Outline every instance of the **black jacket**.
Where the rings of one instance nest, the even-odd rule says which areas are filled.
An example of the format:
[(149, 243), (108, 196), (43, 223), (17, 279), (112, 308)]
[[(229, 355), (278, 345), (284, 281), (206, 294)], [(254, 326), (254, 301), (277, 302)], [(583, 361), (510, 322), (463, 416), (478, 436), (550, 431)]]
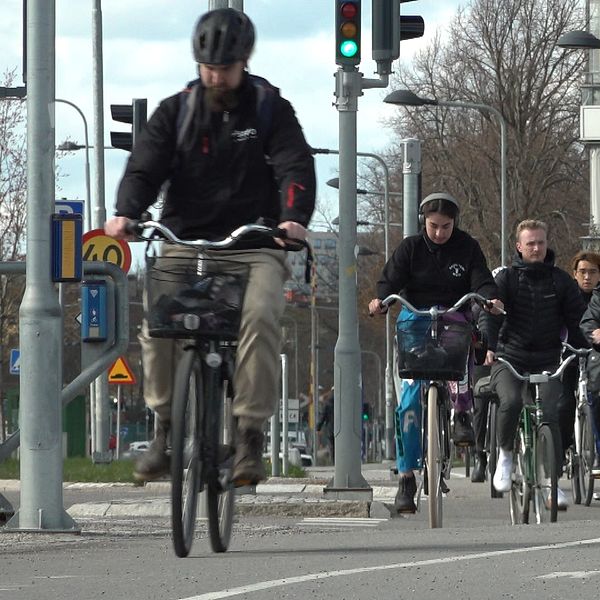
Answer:
[(587, 343), (579, 328), (579, 322), (586, 308), (577, 283), (569, 274), (554, 265), (554, 253), (549, 249), (544, 262), (529, 263), (523, 261), (520, 255), (516, 256), (511, 267), (504, 269), (497, 274), (496, 281), (499, 291), (499, 297), (505, 304), (506, 316), (494, 316), (487, 313), (482, 317), (489, 348), (508, 360), (520, 371), (533, 371), (558, 365), (561, 351), (561, 336), (567, 331), (569, 343), (576, 347), (586, 347)]
[(417, 308), (428, 308), (435, 305), (451, 306), (466, 293), (477, 292), (489, 299), (496, 298), (498, 291), (478, 242), (464, 231), (455, 228), (449, 240), (443, 245), (434, 244), (427, 236), (425, 232), (405, 238), (396, 249), (384, 267), (381, 277), (377, 284), (377, 297), (383, 300), (387, 295), (399, 293)]
[(593, 345), (594, 349), (600, 351), (600, 345), (592, 344), (592, 332), (596, 329), (600, 328), (600, 287), (596, 287), (593, 291), (586, 310), (581, 319), (580, 326), (583, 333), (590, 344)]
[(290, 103), (281, 97), (275, 87), (268, 131), (264, 136), (259, 131), (256, 88), (244, 74), (244, 79), (236, 94), (236, 106), (228, 112), (211, 112), (205, 105), (204, 90), (200, 88), (193, 111), (193, 120), (181, 144), (177, 145), (177, 136), (182, 127), (177, 125), (183, 91), (162, 101), (143, 130), (130, 157), (117, 193), (116, 214), (134, 219), (155, 202), (163, 184), (168, 181), (161, 220), (182, 239), (202, 238), (215, 239), (223, 237), (240, 225), (254, 222), (262, 216), (277, 222), (292, 220), (307, 226), (314, 208), (316, 183), (313, 157)]

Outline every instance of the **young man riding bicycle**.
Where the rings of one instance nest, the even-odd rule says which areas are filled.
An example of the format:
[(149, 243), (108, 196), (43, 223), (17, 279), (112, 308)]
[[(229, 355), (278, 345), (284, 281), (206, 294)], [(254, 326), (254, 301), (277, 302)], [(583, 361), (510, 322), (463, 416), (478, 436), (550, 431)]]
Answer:
[[(468, 234), (457, 227), (459, 208), (458, 202), (449, 194), (440, 191), (424, 198), (419, 208), (423, 231), (417, 235), (405, 238), (394, 252), (384, 268), (380, 279), (377, 284), (377, 296), (369, 304), (370, 314), (383, 314), (388, 309), (380, 302), (391, 294), (400, 293), (416, 308), (420, 309), (435, 306), (451, 306), (464, 295), (470, 292), (477, 292), (491, 300), (496, 309), (502, 309), (502, 303), (497, 300), (497, 289), (478, 242)], [(413, 470), (421, 468), (421, 432), (420, 381), (402, 381), (402, 387), (397, 414), (396, 441), (399, 488), (395, 501), (396, 512), (413, 513), (417, 510), (414, 499), (417, 488)], [(468, 412), (471, 408), (471, 396), (469, 392), (458, 397), (455, 402), (454, 443), (471, 445), (474, 439)], [(410, 319), (413, 314), (404, 307), (398, 317), (399, 323)]]
[[(106, 222), (105, 233), (118, 238), (131, 239), (126, 229), (130, 219), (139, 219), (142, 213), (155, 202), (163, 184), (168, 182), (161, 219), (180, 239), (220, 239), (237, 227), (265, 217), (286, 231), (290, 238), (303, 239), (314, 208), (315, 194), (314, 160), (292, 107), (273, 86), (248, 74), (247, 65), (256, 37), (253, 24), (244, 13), (230, 8), (213, 10), (201, 16), (193, 32), (193, 52), (200, 76), (186, 90), (162, 101), (136, 142), (117, 193), (116, 216)], [(271, 245), (263, 239), (227, 251), (227, 258), (249, 264), (250, 272), (242, 315), (234, 383), (235, 393), (233, 413), (237, 418), (237, 444), (233, 476), (236, 485), (254, 484), (266, 478), (262, 459), (264, 422), (273, 414), (278, 399), (280, 338), (279, 320), (284, 310), (283, 285), (289, 275), (283, 241)], [(145, 322), (140, 337), (143, 355), (145, 401), (158, 418), (157, 435), (150, 448), (135, 464), (135, 477), (141, 480), (152, 480), (169, 472), (167, 437), (170, 427), (174, 353), (174, 341), (149, 338)]]
[[(495, 361), (497, 355), (506, 358), (520, 373), (553, 372), (559, 364), (561, 352), (561, 333), (566, 328), (570, 345), (578, 348), (588, 346), (578, 326), (585, 307), (576, 283), (567, 273), (554, 265), (554, 252), (547, 246), (547, 224), (537, 220), (525, 220), (516, 227), (516, 255), (511, 266), (499, 272), (496, 278), (500, 299), (504, 302), (507, 313), (504, 317), (483, 315), (483, 325), (488, 341), (486, 364), (491, 365), (491, 385), (499, 399), (497, 436), (500, 452), (493, 483), (497, 492), (507, 492), (511, 489), (512, 452), (525, 390), (524, 385), (511, 374), (506, 366)], [(558, 472), (562, 469), (562, 451), (558, 421), (558, 409), (561, 387), (559, 379), (542, 384), (541, 391), (544, 419), (550, 426), (554, 440)], [(563, 492), (558, 489), (557, 508), (566, 508), (568, 502)]]

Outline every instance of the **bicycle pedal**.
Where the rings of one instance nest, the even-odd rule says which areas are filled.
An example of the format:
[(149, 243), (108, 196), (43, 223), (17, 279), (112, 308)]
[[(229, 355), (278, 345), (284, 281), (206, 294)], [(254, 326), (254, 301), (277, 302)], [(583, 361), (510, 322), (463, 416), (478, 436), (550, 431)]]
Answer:
[(446, 484), (444, 479), (442, 479), (441, 482), (440, 487), (443, 494), (446, 494), (450, 492), (450, 489)]

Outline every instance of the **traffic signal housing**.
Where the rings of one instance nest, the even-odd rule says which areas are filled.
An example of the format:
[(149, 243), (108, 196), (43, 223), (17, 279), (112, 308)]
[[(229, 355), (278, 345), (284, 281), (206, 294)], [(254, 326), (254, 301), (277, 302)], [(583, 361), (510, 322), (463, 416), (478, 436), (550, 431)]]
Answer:
[(353, 67), (359, 64), (361, 59), (361, 49), (360, 45), (361, 31), (361, 0), (336, 0), (336, 64), (344, 67), (349, 66)]
[(401, 15), (401, 3), (410, 2), (415, 0), (372, 0), (372, 53), (373, 59), (377, 64), (377, 74), (391, 74), (391, 63), (400, 57), (400, 42), (407, 40), (422, 37), (424, 33), (424, 21), (421, 16)]
[(131, 151), (147, 121), (147, 99), (133, 99), (131, 105), (113, 104), (110, 105), (112, 119), (116, 121), (131, 124), (132, 126), (131, 132), (111, 132), (111, 145), (115, 148)]
[(370, 420), (371, 416), (371, 407), (370, 403), (366, 402), (362, 402), (362, 420), (366, 422)]

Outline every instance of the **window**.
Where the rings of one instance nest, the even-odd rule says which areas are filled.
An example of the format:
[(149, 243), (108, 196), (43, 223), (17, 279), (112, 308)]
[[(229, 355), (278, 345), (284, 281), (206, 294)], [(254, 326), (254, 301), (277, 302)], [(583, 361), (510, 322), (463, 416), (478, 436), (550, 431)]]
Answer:
[(334, 239), (326, 239), (325, 242), (325, 248), (328, 249), (335, 249), (336, 247), (336, 240)]

